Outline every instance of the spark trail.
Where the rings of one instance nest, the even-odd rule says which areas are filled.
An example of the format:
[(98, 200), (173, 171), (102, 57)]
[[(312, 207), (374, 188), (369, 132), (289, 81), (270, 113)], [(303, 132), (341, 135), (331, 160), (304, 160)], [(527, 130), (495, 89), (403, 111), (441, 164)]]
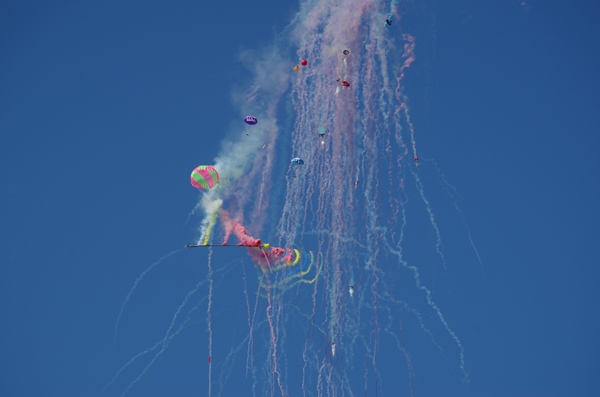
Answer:
[[(419, 312), (391, 293), (390, 278), (412, 275), (414, 289), (425, 293), (422, 303), (435, 315), (458, 349), (458, 366), (464, 374), (464, 348), (422, 280), (419, 268), (400, 255), (406, 221), (405, 205), (409, 198), (419, 200), (435, 236), (435, 249), (446, 267), (440, 227), (420, 176), (414, 169), (417, 158), (416, 128), (409, 112), (404, 82), (416, 61), (417, 41), (413, 35), (401, 31), (401, 20), (397, 2), (351, 0), (333, 1), (325, 0), (302, 2), (300, 11), (285, 32), (299, 59), (308, 59), (307, 65), (292, 72), (293, 60), (282, 60), (283, 48), (271, 49), (255, 60), (255, 78), (241, 105), (241, 109), (261, 109), (267, 122), (257, 141), (227, 145), (231, 148), (219, 157), (215, 166), (230, 182), (214, 196), (223, 202), (218, 218), (225, 230), (223, 244), (234, 235), (241, 245), (256, 244), (255, 236), (264, 232), (276, 238), (276, 245), (282, 247), (312, 247), (324, 264), (315, 277), (296, 284), (293, 277), (274, 280), (273, 263), (261, 264), (260, 250), (247, 248), (262, 274), (265, 301), (262, 315), (269, 325), (267, 335), (259, 335), (250, 325), (252, 346), (262, 339), (270, 353), (262, 358), (270, 376), (265, 389), (271, 394), (287, 395), (292, 374), (286, 364), (294, 356), (285, 336), (289, 334), (284, 314), (288, 303), (283, 294), (295, 294), (301, 300), (294, 305), (310, 319), (306, 327), (308, 335), (298, 356), (303, 367), (300, 385), (304, 394), (337, 395), (356, 389), (357, 367), (350, 357), (364, 356), (362, 377), (364, 393), (384, 393), (387, 383), (380, 364), (390, 343), (398, 347), (398, 357), (406, 363), (406, 382), (411, 395), (414, 389), (413, 364), (403, 329), (407, 326), (388, 321), (383, 330), (380, 322), (383, 314), (401, 307), (409, 313), (416, 313), (418, 326), (428, 338), (432, 335)], [(269, 203), (280, 203), (281, 210), (276, 229), (265, 229), (267, 219), (265, 210)], [(288, 147), (276, 142), (284, 129), (277, 126), (276, 120), (294, 119)], [(288, 160), (276, 158), (282, 152), (304, 159), (304, 164), (298, 171)], [(263, 88), (275, 86), (265, 78), (265, 69), (290, 92), (289, 100), (279, 84), (272, 93)], [(285, 184), (282, 200), (268, 192), (276, 180)], [(356, 285), (357, 297), (350, 301), (349, 285)], [(271, 253), (262, 252), (262, 260), (268, 262), (276, 257)], [(407, 182), (419, 193), (414, 197), (405, 189)], [(398, 257), (395, 267), (385, 264), (388, 257)], [(334, 364), (343, 359), (348, 367), (343, 370)], [(359, 326), (361, 319), (368, 320), (369, 330)], [(278, 172), (277, 162), (286, 167), (287, 171)], [(228, 169), (234, 169), (235, 177), (228, 177)], [(244, 163), (252, 164), (241, 172)], [(247, 153), (241, 162), (239, 153)], [(319, 330), (317, 339), (312, 333)]]
[[(403, 31), (399, 1), (313, 0), (301, 2), (300, 10), (274, 46), (262, 51), (248, 51), (241, 55), (253, 76), (246, 91), (238, 90), (233, 98), (242, 115), (253, 114), (260, 120), (248, 136), (241, 124), (238, 136), (223, 143), (223, 149), (213, 163), (221, 178), (219, 185), (205, 194), (192, 212), (201, 207), (205, 215), (199, 227), (198, 245), (209, 245), (208, 272), (208, 306), (206, 314), (209, 357), (214, 341), (224, 330), (212, 312), (219, 304), (212, 281), (214, 256), (239, 250), (221, 250), (218, 245), (241, 245), (256, 268), (256, 284), (243, 272), (242, 306), (245, 350), (234, 342), (228, 366), (217, 377), (230, 380), (231, 372), (237, 372), (236, 380), (255, 395), (281, 396), (418, 395), (424, 381), (413, 375), (421, 371), (415, 339), (423, 338), (439, 356), (447, 356), (459, 374), (466, 378), (465, 350), (450, 316), (444, 314), (429, 285), (431, 278), (444, 277), (444, 268), (453, 260), (443, 252), (444, 222), (436, 214), (427, 179), (420, 173), (428, 164), (417, 165), (418, 117), (411, 117), (405, 83), (417, 63), (417, 37)], [(420, 259), (421, 252), (430, 249), (442, 259), (442, 270)], [(426, 242), (412, 241), (412, 234), (427, 229)], [(234, 355), (246, 350), (241, 370), (235, 366)], [(208, 367), (208, 396), (212, 393), (213, 364)], [(220, 393), (233, 393), (236, 387), (219, 383)], [(175, 316), (163, 340), (163, 349), (175, 327)], [(304, 159), (301, 169), (289, 163), (294, 156)], [(307, 65), (293, 69), (300, 59), (307, 59)], [(267, 237), (274, 247), (264, 247)], [(247, 291), (257, 291), (254, 301)]]

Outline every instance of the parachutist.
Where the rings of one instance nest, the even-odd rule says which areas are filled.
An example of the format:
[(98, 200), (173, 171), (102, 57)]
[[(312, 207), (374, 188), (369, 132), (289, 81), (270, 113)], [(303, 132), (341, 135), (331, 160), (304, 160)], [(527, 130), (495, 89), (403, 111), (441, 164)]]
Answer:
[(335, 357), (335, 350), (336, 352), (335, 344), (333, 341), (331, 344), (332, 357)]
[(354, 293), (354, 288), (352, 284), (349, 289), (349, 293), (351, 298), (352, 298)]
[(347, 81), (339, 79), (335, 80), (338, 82), (341, 82), (341, 85), (344, 87), (350, 87), (350, 83)]
[(244, 122), (246, 123), (246, 135), (249, 136), (250, 128), (249, 130), (249, 125), (256, 125), (258, 121), (258, 120), (256, 117), (249, 115), (244, 118)]

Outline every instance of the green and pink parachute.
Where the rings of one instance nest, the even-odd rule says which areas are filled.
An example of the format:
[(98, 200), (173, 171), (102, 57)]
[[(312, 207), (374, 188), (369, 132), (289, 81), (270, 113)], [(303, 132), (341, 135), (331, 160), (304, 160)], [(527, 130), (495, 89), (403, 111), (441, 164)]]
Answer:
[(211, 189), (217, 185), (219, 181), (219, 176), (216, 170), (211, 166), (202, 165), (195, 168), (192, 172), (190, 177), (191, 185), (199, 189), (206, 190)]

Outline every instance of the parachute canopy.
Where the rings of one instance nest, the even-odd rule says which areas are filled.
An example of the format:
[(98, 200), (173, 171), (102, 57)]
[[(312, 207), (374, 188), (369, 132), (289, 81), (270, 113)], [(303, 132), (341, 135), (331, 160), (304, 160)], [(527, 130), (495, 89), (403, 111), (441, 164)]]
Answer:
[(256, 125), (258, 121), (256, 117), (249, 115), (244, 118), (244, 122), (250, 125)]
[(197, 167), (192, 171), (190, 179), (192, 186), (193, 186), (199, 189), (208, 190), (212, 188), (217, 185), (219, 180), (219, 176), (216, 170), (211, 166), (202, 165)]
[(301, 61), (301, 65), (304, 66), (308, 65), (307, 64), (307, 60), (306, 59), (302, 59)]
[(293, 68), (294, 71), (297, 72), (300, 70), (299, 66), (297, 65), (296, 64)]
[(296, 157), (291, 160), (292, 163), (298, 165), (302, 165), (304, 164), (304, 160), (300, 158)]
[(349, 87), (350, 85), (350, 83), (346, 81), (342, 81), (342, 85), (345, 87)]
[(343, 53), (345, 56), (349, 55), (350, 51), (346, 49), (343, 51)]

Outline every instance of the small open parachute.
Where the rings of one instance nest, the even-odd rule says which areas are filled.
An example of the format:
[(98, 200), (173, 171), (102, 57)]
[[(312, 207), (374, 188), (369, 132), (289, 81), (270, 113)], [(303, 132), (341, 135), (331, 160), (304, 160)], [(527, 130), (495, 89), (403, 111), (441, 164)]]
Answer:
[(304, 165), (304, 160), (298, 157), (291, 159), (291, 163), (295, 164), (296, 165)]
[(258, 121), (256, 117), (249, 115), (245, 117), (244, 120), (245, 123), (251, 125), (256, 125)]
[(304, 66), (308, 65), (307, 64), (307, 60), (306, 59), (302, 59), (301, 61), (301, 65)]
[(318, 133), (321, 141), (321, 144), (324, 145), (325, 143), (325, 136), (326, 132), (324, 127), (321, 126)]
[(206, 190), (211, 189), (218, 184), (219, 180), (219, 176), (216, 170), (211, 166), (202, 165), (195, 168), (192, 172), (190, 177), (191, 185), (199, 189)]
[(346, 49), (344, 50), (343, 51), (343, 55), (347, 56), (348, 54), (349, 56), (350, 51)]
[(297, 72), (301, 69), (300, 68), (298, 65), (295, 65), (293, 68), (294, 71)]

